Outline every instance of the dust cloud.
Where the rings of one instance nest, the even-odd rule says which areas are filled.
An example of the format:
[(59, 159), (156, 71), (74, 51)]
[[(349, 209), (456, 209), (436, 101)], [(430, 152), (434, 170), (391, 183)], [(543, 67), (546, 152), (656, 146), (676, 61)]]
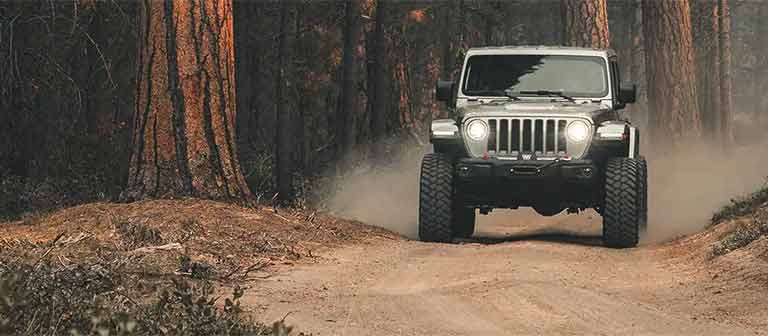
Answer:
[(672, 153), (664, 154), (648, 153), (649, 169), (649, 221), (647, 241), (652, 242), (662, 241), (700, 231), (709, 225), (712, 214), (732, 199), (757, 190), (765, 183), (768, 175), (768, 159), (765, 155), (766, 144), (735, 147), (724, 154), (710, 146), (700, 145), (684, 146)]
[(394, 158), (390, 158), (388, 165), (360, 167), (338, 179), (332, 184), (331, 193), (332, 197), (327, 201), (327, 206), (332, 214), (345, 218), (358, 220), (367, 224), (384, 228), (396, 232), (413, 239), (417, 239), (417, 228), (420, 161), (424, 154), (430, 152), (432, 148), (422, 147), (417, 147)]
[[(726, 154), (704, 145), (683, 146), (676, 151), (663, 154), (645, 150), (649, 165), (649, 229), (643, 243), (661, 242), (700, 231), (708, 226), (712, 214), (732, 199), (756, 190), (765, 183), (768, 175), (768, 158), (765, 154), (766, 144), (754, 145), (735, 147)], [(429, 149), (419, 148), (392, 160), (392, 165), (362, 168), (335, 181), (332, 196), (327, 204), (331, 212), (338, 216), (357, 220), (394, 231), (411, 238), (417, 238), (418, 196), (419, 169), (421, 158)], [(528, 229), (552, 231), (561, 231), (565, 233), (590, 232), (599, 234), (600, 216), (591, 212), (580, 215), (562, 214), (554, 217), (534, 219), (535, 213), (526, 209), (522, 211), (496, 211), (489, 216), (478, 216), (478, 230), (485, 233), (488, 229), (510, 233)], [(503, 226), (524, 226), (521, 228), (503, 228)], [(523, 228), (529, 224), (534, 227)]]

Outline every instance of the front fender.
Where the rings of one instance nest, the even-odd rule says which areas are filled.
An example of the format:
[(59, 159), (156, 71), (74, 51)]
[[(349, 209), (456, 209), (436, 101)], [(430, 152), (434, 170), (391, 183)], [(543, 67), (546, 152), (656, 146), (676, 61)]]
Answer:
[(638, 128), (625, 121), (607, 121), (600, 124), (597, 129), (595, 138), (603, 147), (616, 148), (617, 156), (633, 158), (639, 157), (640, 153), (640, 132)]
[(430, 134), (430, 142), (435, 143), (455, 143), (459, 142), (460, 138), (459, 128), (455, 120), (451, 119), (439, 119), (432, 121), (431, 125)]

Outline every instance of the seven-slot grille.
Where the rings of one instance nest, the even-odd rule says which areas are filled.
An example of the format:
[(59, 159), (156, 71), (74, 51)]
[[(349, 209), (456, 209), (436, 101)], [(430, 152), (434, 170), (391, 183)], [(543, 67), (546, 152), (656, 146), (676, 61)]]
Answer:
[(552, 154), (563, 154), (567, 152), (566, 128), (569, 121), (564, 119), (508, 118), (493, 118), (487, 120), (490, 131), (488, 138), (487, 149), (489, 153), (501, 154), (510, 153), (523, 153)]

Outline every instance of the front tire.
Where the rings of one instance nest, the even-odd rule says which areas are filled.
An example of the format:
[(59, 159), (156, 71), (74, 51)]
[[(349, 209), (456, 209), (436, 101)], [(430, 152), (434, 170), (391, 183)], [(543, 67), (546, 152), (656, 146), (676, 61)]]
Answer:
[(642, 165), (638, 159), (628, 158), (613, 158), (608, 161), (606, 169), (605, 194), (605, 203), (603, 211), (603, 239), (606, 246), (617, 248), (624, 248), (635, 247), (638, 243), (641, 224), (644, 217), (643, 212), (648, 208), (644, 205), (646, 198), (643, 192), (646, 177), (641, 173)]
[(453, 237), (454, 210), (453, 197), (453, 163), (447, 155), (439, 153), (431, 153), (424, 156), (421, 167), (419, 210), (419, 224), (418, 228), (420, 240), (428, 242), (451, 242)]
[(644, 236), (647, 231), (648, 227), (648, 185), (647, 178), (648, 180), (647, 161), (643, 156), (638, 159), (639, 167), (639, 171), (640, 175), (639, 180), (641, 197), (637, 198), (640, 202), (639, 206), (640, 212), (640, 234)]

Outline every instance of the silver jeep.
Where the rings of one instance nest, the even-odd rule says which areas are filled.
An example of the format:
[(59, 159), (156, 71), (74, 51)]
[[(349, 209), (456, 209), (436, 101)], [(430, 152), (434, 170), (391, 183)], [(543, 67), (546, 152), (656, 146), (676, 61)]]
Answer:
[(540, 215), (553, 216), (565, 210), (572, 214), (592, 207), (603, 216), (603, 236), (605, 244), (612, 247), (635, 247), (647, 223), (647, 165), (639, 150), (639, 132), (620, 112), (627, 104), (635, 102), (636, 89), (621, 87), (616, 54), (612, 50), (554, 47), (490, 47), (471, 49), (467, 52), (458, 82), (438, 81), (436, 92), (438, 100), (446, 101), (453, 118), (432, 121), (430, 138), (435, 150), (422, 159), (420, 187), (419, 234), (422, 241), (447, 242), (471, 236), (474, 232), (476, 210), (485, 215), (495, 208), (533, 207)]

